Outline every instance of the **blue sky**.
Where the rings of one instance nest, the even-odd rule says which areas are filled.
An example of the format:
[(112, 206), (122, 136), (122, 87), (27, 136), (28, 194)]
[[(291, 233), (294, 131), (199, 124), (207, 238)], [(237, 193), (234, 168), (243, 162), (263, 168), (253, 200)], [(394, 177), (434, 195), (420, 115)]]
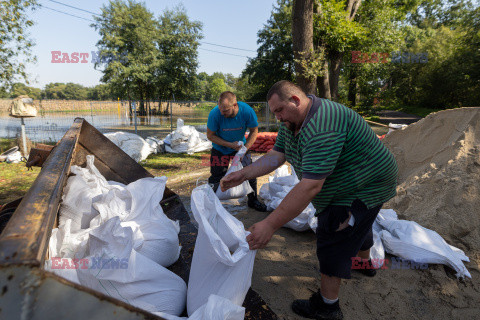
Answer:
[[(183, 4), (190, 19), (203, 22), (203, 37), (199, 52), (199, 67), (198, 72), (206, 71), (209, 75), (217, 71), (239, 76), (247, 61), (247, 57), (241, 57), (212, 52), (207, 50), (223, 52), (237, 55), (254, 57), (256, 52), (235, 50), (206, 44), (204, 42), (255, 51), (257, 47), (257, 33), (263, 26), (270, 16), (275, 0), (245, 0), (241, 1), (225, 0), (187, 0), (179, 1), (175, 0), (155, 1), (144, 1), (147, 8), (158, 17), (166, 9), (172, 9), (179, 4)], [(40, 8), (34, 12), (32, 17), (36, 24), (30, 30), (31, 37), (36, 44), (32, 52), (37, 56), (38, 62), (34, 65), (29, 65), (28, 70), (32, 86), (42, 88), (49, 82), (73, 82), (88, 86), (93, 86), (100, 83), (101, 72), (94, 69), (90, 56), (87, 63), (68, 64), (64, 63), (51, 63), (52, 57), (51, 51), (60, 51), (69, 53), (97, 51), (95, 45), (99, 38), (98, 33), (90, 26), (91, 22), (50, 10), (46, 8)], [(100, 14), (100, 8), (109, 1), (77, 0), (57, 0), (60, 2)], [(93, 20), (91, 14), (70, 8), (48, 0), (39, 0), (40, 4), (53, 9), (66, 12), (87, 19)]]

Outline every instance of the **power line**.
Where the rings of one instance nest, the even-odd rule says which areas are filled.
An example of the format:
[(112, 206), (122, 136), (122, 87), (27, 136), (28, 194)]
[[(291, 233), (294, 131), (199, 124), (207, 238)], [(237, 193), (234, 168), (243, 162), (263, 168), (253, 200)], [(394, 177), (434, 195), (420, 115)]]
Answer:
[(96, 21), (89, 19), (85, 18), (75, 15), (59, 10), (48, 7), (42, 4), (39, 5), (43, 8), (44, 8), (57, 12), (70, 16), (78, 18), (84, 20), (88, 21), (93, 22), (95, 23)]
[(232, 49), (244, 51), (253, 52), (258, 52), (255, 50), (244, 49), (238, 48), (227, 46), (222, 45), (206, 42), (200, 41), (200, 43), (201, 43), (214, 46), (222, 47)]
[(252, 57), (241, 55), (234, 54), (228, 53), (212, 50), (202, 48), (198, 48), (198, 49), (206, 51), (218, 53), (228, 55), (242, 57), (248, 58), (252, 58)]
[(243, 57), (251, 59), (255, 59), (268, 61), (272, 61), (271, 59), (261, 58), (259, 57), (255, 58), (247, 56), (234, 54), (228, 53), (212, 50), (201, 48), (197, 48), (200, 50), (208, 51), (210, 52), (219, 53), (221, 54), (234, 56)]
[[(205, 42), (201, 41), (200, 43), (208, 45), (216, 46), (230, 49), (243, 51), (252, 52), (256, 52), (256, 50), (245, 49), (234, 47), (217, 44), (213, 43)], [(100, 16), (100, 15), (94, 12), (90, 11), (64, 3), (59, 1), (53, 0), (48, 0), (48, 1), (65, 6), (71, 8), (82, 11), (88, 13), (98, 16)]]
[(85, 12), (95, 15), (100, 16), (99, 14), (93, 12), (80, 8), (69, 5), (58, 1), (52, 0), (48, 0), (48, 1), (62, 5), (68, 7)]
[[(40, 4), (41, 7), (47, 9), (73, 17), (74, 17), (87, 21), (93, 22), (95, 23), (96, 21), (86, 18), (82, 17), (72, 14), (59, 10), (51, 8), (42, 4)], [(252, 57), (243, 55), (240, 55), (229, 53), (206, 49), (202, 48), (198, 48), (198, 49), (211, 52), (218, 53), (226, 55), (241, 57), (252, 59)], [(246, 51), (255, 52), (257, 51), (251, 50), (238, 48), (221, 45), (207, 42), (200, 41), (200, 43), (227, 48), (232, 49)], [(60, 2), (52, 0), (47, 0), (49, 1), (60, 4), (70, 7), (96, 15), (98, 15), (98, 14), (85, 10), (64, 4)], [(257, 58), (257, 59), (270, 61), (270, 59), (261, 58)]]

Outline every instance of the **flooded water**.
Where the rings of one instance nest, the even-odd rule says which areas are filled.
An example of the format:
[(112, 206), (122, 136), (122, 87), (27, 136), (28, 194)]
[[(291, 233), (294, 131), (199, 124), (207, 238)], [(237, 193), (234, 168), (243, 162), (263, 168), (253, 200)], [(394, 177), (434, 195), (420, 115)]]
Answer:
[[(174, 112), (173, 116), (166, 115), (144, 116), (131, 116), (126, 112), (54, 112), (44, 113), (34, 118), (24, 118), (25, 123), (26, 133), (29, 139), (36, 142), (55, 142), (62, 138), (65, 133), (71, 126), (75, 118), (79, 117), (85, 119), (92, 125), (102, 132), (123, 131), (135, 132), (135, 120), (137, 125), (137, 134), (144, 137), (155, 135), (162, 139), (171, 131), (171, 127), (176, 128), (177, 119), (182, 118), (185, 124), (194, 126), (199, 132), (206, 132), (206, 126), (209, 110), (199, 109), (193, 109)], [(9, 117), (6, 112), (0, 115), (0, 137), (5, 138), (14, 138), (21, 133), (21, 119)], [(267, 124), (265, 115), (261, 115), (262, 112), (257, 113), (260, 126), (265, 130), (267, 126), (276, 123), (272, 117)]]
[[(63, 136), (73, 123), (74, 119), (78, 117), (86, 119), (92, 125), (102, 132), (122, 131), (135, 132), (135, 119), (137, 124), (137, 134), (145, 138), (153, 135), (163, 139), (171, 131), (171, 127), (176, 128), (177, 119), (182, 118), (185, 124), (194, 126), (199, 132), (206, 132), (206, 126), (209, 110), (193, 108), (184, 108), (174, 113), (172, 117), (168, 115), (142, 116), (135, 117), (129, 115), (128, 111), (90, 112), (86, 111), (80, 112), (53, 112), (43, 113), (34, 118), (24, 118), (27, 137), (34, 142), (55, 142), (62, 138)], [(14, 138), (20, 135), (21, 131), (21, 119), (9, 117), (7, 113), (0, 113), (0, 137), (5, 138)], [(260, 131), (269, 131), (278, 125), (274, 117), (270, 113), (267, 122), (265, 109), (257, 112)], [(378, 126), (372, 126), (373, 130), (380, 135), (387, 132), (386, 128)]]

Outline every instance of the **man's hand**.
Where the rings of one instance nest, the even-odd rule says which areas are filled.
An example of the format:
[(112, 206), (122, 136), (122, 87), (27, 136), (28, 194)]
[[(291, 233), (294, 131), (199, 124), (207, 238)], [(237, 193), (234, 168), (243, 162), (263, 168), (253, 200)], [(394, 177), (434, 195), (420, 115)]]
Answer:
[(253, 226), (248, 229), (251, 233), (246, 239), (249, 244), (250, 250), (262, 249), (266, 246), (271, 239), (273, 235), (276, 230), (268, 223), (268, 221), (263, 220), (253, 225)]
[(231, 142), (229, 146), (230, 148), (235, 150), (236, 151), (240, 150), (241, 146), (238, 142), (239, 141), (233, 141), (235, 142)]
[(241, 169), (240, 171), (236, 171), (229, 174), (220, 180), (220, 187), (223, 193), (224, 192), (231, 188), (239, 185), (243, 183), (246, 179), (245, 174), (244, 174)]

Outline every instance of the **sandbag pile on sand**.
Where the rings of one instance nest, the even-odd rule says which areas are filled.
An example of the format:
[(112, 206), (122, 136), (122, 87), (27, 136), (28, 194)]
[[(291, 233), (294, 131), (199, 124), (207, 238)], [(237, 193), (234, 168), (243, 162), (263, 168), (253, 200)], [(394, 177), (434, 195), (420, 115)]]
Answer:
[(476, 256), (480, 247), (480, 108), (459, 108), (434, 113), (400, 131), (393, 132), (385, 138), (384, 143), (394, 153), (399, 169), (399, 184), (397, 188), (398, 193), (396, 197), (389, 201), (385, 206), (396, 210), (402, 219), (412, 220), (427, 228), (431, 229), (439, 233), (448, 242)]
[(273, 147), (276, 141), (277, 136), (278, 132), (259, 132), (254, 143), (249, 149), (249, 150), (257, 152), (266, 152), (270, 151)]

